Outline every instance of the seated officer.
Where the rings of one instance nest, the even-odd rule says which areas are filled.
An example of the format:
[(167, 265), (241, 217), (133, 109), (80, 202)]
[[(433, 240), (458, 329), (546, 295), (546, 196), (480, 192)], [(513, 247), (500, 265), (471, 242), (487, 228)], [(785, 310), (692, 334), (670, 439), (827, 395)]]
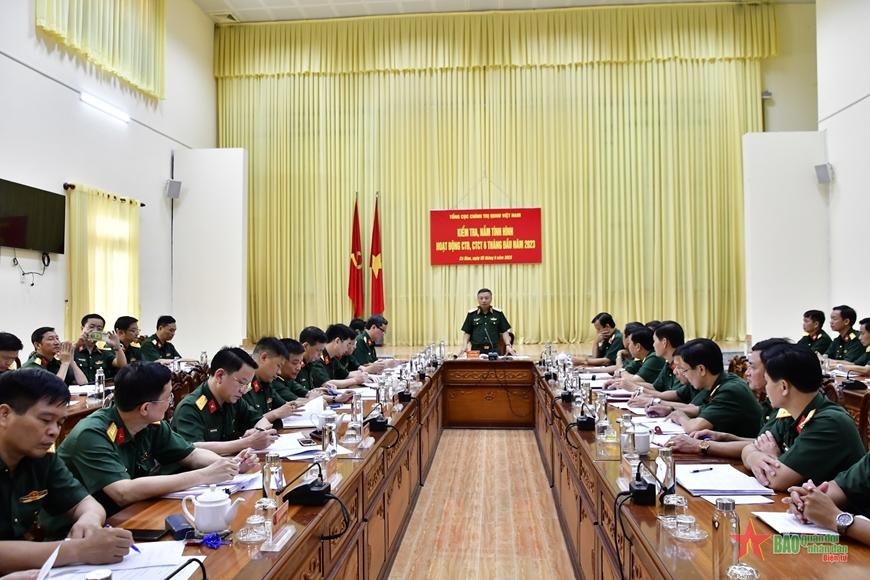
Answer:
[[(58, 447), (57, 453), (72, 473), (100, 503), (109, 517), (131, 504), (195, 486), (222, 482), (233, 478), (238, 473), (257, 467), (258, 460), (250, 450), (245, 450), (236, 458), (223, 458), (208, 450), (197, 448), (173, 431), (163, 418), (173, 401), (170, 369), (156, 363), (138, 362), (124, 368), (116, 375), (113, 406), (98, 410), (80, 421)], [(188, 471), (171, 475), (159, 475), (160, 467), (178, 463)], [(50, 525), (42, 525), (47, 529), (58, 529), (64, 523), (55, 518)]]
[(616, 364), (619, 351), (623, 348), (622, 333), (617, 329), (613, 318), (609, 313), (601, 312), (593, 318), (592, 323), (597, 333), (593, 346), (593, 352), (591, 357), (576, 357), (572, 359), (574, 364), (580, 366), (593, 366), (612, 365)]
[(366, 325), (366, 321), (359, 318), (355, 318), (350, 321), (349, 327), (358, 335), (363, 333), (365, 329)]
[(830, 316), (830, 327), (837, 333), (826, 353), (833, 364), (840, 363), (844, 364), (853, 363), (864, 353), (865, 349), (858, 338), (853, 326), (857, 320), (857, 315), (854, 309), (845, 305), (834, 307)]
[(102, 334), (105, 324), (104, 318), (98, 314), (92, 313), (84, 316), (81, 322), (81, 334), (73, 356), (77, 365), (87, 377), (88, 384), (94, 383), (97, 369), (102, 368), (106, 379), (114, 375), (114, 369), (123, 368), (127, 363), (125, 352), (121, 349), (118, 334), (110, 332), (103, 348), (98, 347), (97, 343), (102, 338), (96, 338), (96, 334)]
[(761, 434), (755, 442), (744, 446), (741, 459), (761, 483), (777, 491), (785, 491), (788, 487), (802, 484), (806, 480), (826, 481), (855, 464), (864, 456), (865, 450), (854, 421), (845, 409), (820, 394), (822, 375), (816, 354), (804, 345), (778, 345), (761, 352), (767, 381), (766, 389), (773, 407), (787, 410), (791, 418), (770, 423), (769, 430)]
[[(284, 346), (288, 353), (287, 358), (279, 370), (279, 375), (272, 384), (276, 392), (280, 397), (286, 401), (295, 401), (298, 399), (306, 399), (309, 395), (309, 391), (299, 383), (296, 380), (303, 363), (303, 357), (305, 353), (305, 349), (299, 341), (285, 338), (280, 340), (281, 344)], [(301, 404), (306, 401), (300, 401)]]
[(388, 360), (387, 361), (380, 359), (373, 363), (362, 365), (361, 366), (354, 355), (355, 350), (360, 343), (357, 339), (364, 330), (364, 326), (362, 331), (358, 332), (352, 341), (347, 345), (346, 354), (338, 359), (346, 369), (351, 372), (356, 371), (363, 371), (370, 374), (380, 374), (386, 368), (388, 361), (393, 367), (397, 364), (394, 359)]
[(462, 344), (459, 354), (465, 353), (470, 343), (471, 349), (482, 353), (497, 352), (499, 345), (499, 339), (503, 340), (505, 345), (505, 354), (512, 355), (516, 354), (513, 349), (509, 332), (511, 326), (502, 311), (491, 306), (492, 292), (486, 288), (482, 288), (477, 293), (478, 307), (469, 310), (462, 327), (463, 335)]
[(859, 323), (859, 340), (865, 351), (855, 360), (853, 364), (839, 364), (837, 369), (860, 375), (870, 375), (870, 318), (864, 318)]
[(378, 374), (385, 368), (391, 368), (408, 361), (397, 359), (383, 360), (379, 359), (376, 351), (375, 344), (382, 341), (387, 331), (388, 322), (382, 315), (373, 315), (366, 321), (364, 331), (355, 337), (356, 344), (352, 354), (360, 369), (373, 374)]
[(652, 381), (644, 381), (637, 377), (623, 383), (622, 388), (629, 390), (637, 388), (636, 397), (647, 395), (654, 397), (659, 393), (678, 389), (681, 384), (674, 370), (674, 355), (676, 350), (684, 344), (684, 332), (680, 324), (674, 321), (665, 321), (658, 324), (653, 332), (653, 346), (656, 356), (660, 357), (666, 361), (657, 377)]
[(279, 375), (280, 369), (289, 357), (289, 353), (280, 341), (274, 337), (263, 337), (257, 343), (253, 352), (253, 357), (257, 365), (255, 372), (255, 377), (251, 384), (251, 389), (243, 395), (243, 399), (259, 413), (264, 414), (271, 411), (275, 411), (278, 417), (272, 424), (275, 429), (283, 428), (283, 418), (291, 415), (297, 407), (296, 402), (288, 402), (280, 396), (275, 388), (275, 382)]
[(13, 366), (18, 358), (20, 351), (23, 347), (22, 342), (13, 334), (6, 332), (0, 332), (0, 373), (10, 370)]
[(803, 337), (796, 343), (808, 347), (818, 354), (822, 354), (826, 353), (831, 344), (831, 337), (824, 331), (823, 326), (825, 322), (825, 316), (823, 312), (819, 310), (807, 310), (803, 316)]
[(257, 364), (246, 351), (236, 347), (223, 347), (214, 357), (211, 362), (208, 380), (194, 390), (179, 403), (171, 421), (172, 428), (186, 440), (195, 444), (197, 448), (207, 449), (219, 455), (234, 455), (248, 448), (257, 450), (266, 448), (277, 439), (276, 431), (272, 427), (273, 422), (281, 418), (278, 412), (272, 411), (262, 414), (248, 404), (242, 397), (250, 389)]
[[(104, 529), (105, 511), (71, 474), (57, 455), (47, 452), (54, 444), (67, 413), (70, 394), (65, 383), (53, 374), (31, 369), (0, 374), (0, 574), (40, 567), (56, 549), (60, 548), (55, 565), (61, 566), (76, 563), (99, 564), (117, 563), (128, 554), (133, 541), (130, 532), (120, 529)], [(72, 523), (67, 542), (34, 542), (32, 532), (40, 510), (52, 515), (66, 515)]]
[(65, 381), (67, 385), (77, 384), (82, 385), (87, 384), (87, 378), (77, 365), (73, 358), (74, 346), (71, 342), (61, 342), (53, 327), (41, 327), (32, 332), (31, 339), (35, 351), (22, 366), (22, 368), (36, 368), (46, 370), (56, 375)]
[[(588, 367), (586, 372), (600, 372), (613, 374), (616, 378), (606, 382), (604, 387), (612, 387), (621, 386), (628, 381), (624, 380), (635, 375), (642, 366), (642, 357), (635, 356), (638, 346), (636, 342), (633, 351), (631, 337), (635, 331), (640, 333), (647, 338), (642, 339), (649, 344), (650, 349), (646, 351), (647, 354), (652, 351), (652, 332), (640, 322), (631, 322), (625, 325), (623, 333), (623, 342), (626, 348), (617, 355), (617, 364), (601, 368)], [(659, 368), (651, 378), (653, 381), (660, 371)], [(658, 359), (653, 359), (651, 364), (656, 365)], [(664, 364), (663, 358), (660, 364)]]
[(114, 329), (120, 341), (120, 349), (124, 351), (128, 364), (142, 360), (141, 349), (139, 342), (139, 332), (138, 319), (130, 316), (121, 316), (116, 321), (114, 325)]
[[(364, 371), (356, 371), (352, 374), (340, 363), (339, 358), (344, 355), (349, 344), (355, 340), (356, 335), (350, 328), (342, 324), (333, 324), (328, 327), (326, 332), (327, 342), (320, 358), (312, 362), (310, 368), (311, 379), (315, 388), (324, 387), (331, 390), (342, 389), (362, 384), (370, 379)], [(338, 402), (343, 402), (352, 398), (352, 393), (343, 393)], [(335, 401), (335, 394), (332, 399)]]
[(171, 315), (163, 315), (158, 318), (156, 333), (148, 337), (141, 345), (141, 352), (142, 360), (149, 361), (153, 361), (166, 362), (182, 358), (180, 354), (171, 342), (175, 335), (177, 330), (176, 320)]
[[(310, 326), (305, 328), (301, 331), (299, 340), (304, 350), (303, 359), (295, 380), (304, 389), (309, 392), (315, 390), (311, 376), (311, 367), (314, 362), (320, 358), (327, 341), (327, 337), (325, 332), (319, 328), (314, 326)], [(325, 388), (319, 392), (325, 392)]]
[(628, 369), (624, 368), (621, 377), (627, 382), (650, 383), (656, 380), (667, 364), (666, 360), (655, 353), (654, 346), (654, 333), (646, 327), (642, 327), (633, 331), (629, 336), (629, 350), (636, 364)]
[(690, 433), (704, 429), (713, 429), (744, 437), (750, 437), (757, 434), (761, 418), (761, 406), (744, 380), (737, 376), (724, 371), (721, 350), (712, 340), (702, 338), (687, 342), (681, 349), (682, 360), (680, 368), (690, 383), (700, 392), (686, 408), (673, 410), (668, 416)]

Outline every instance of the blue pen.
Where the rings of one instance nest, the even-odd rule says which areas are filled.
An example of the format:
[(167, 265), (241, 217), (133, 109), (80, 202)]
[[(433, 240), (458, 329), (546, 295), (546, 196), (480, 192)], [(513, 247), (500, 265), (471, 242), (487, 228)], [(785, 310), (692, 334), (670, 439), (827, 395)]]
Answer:
[(691, 474), (692, 473), (698, 473), (702, 472), (711, 471), (714, 469), (711, 467), (709, 468), (698, 469), (692, 470)]
[[(142, 553), (141, 552), (138, 547), (134, 544), (131, 544), (131, 548), (138, 553)], [(108, 524), (106, 524), (105, 527), (106, 529), (110, 529), (112, 527)]]
[(342, 405), (338, 404), (334, 404), (336, 405), (330, 405), (329, 408), (332, 409), (340, 409)]
[(704, 440), (711, 440), (713, 437), (710, 435), (705, 435), (700, 437), (699, 438), (699, 439)]

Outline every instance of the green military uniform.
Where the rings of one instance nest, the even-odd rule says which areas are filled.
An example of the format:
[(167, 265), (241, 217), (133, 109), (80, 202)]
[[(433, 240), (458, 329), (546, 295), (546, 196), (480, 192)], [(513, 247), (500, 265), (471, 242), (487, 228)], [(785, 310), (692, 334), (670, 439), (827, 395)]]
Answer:
[(131, 363), (144, 360), (142, 357), (140, 344), (133, 342), (128, 346), (121, 343), (121, 348), (125, 353), (127, 364), (131, 364)]
[(776, 421), (769, 430), (779, 445), (782, 453), (778, 459), (781, 463), (808, 479), (818, 482), (828, 481), (858, 462), (866, 453), (854, 421), (845, 409), (820, 394), (816, 394), (799, 416)]
[(711, 422), (713, 430), (730, 433), (742, 437), (756, 437), (761, 420), (762, 409), (755, 396), (745, 381), (736, 375), (726, 372), (721, 372), (709, 391), (704, 390), (691, 402), (700, 408), (699, 417)]
[(824, 330), (820, 329), (819, 331), (811, 335), (808, 333), (804, 333), (803, 337), (797, 342), (797, 344), (806, 346), (820, 354), (825, 354), (830, 346), (832, 341), (829, 335)]
[(673, 363), (666, 363), (659, 373), (658, 377), (650, 384), (659, 392), (662, 392), (670, 390), (676, 390), (682, 386), (674, 370)]
[(319, 359), (311, 363), (310, 375), (312, 383), (312, 388), (320, 388), (325, 383), (330, 380), (343, 380), (349, 377), (349, 371), (343, 366), (337, 357), (331, 357), (325, 349)]
[(299, 372), (295, 380), (301, 387), (309, 391), (314, 389), (311, 373), (313, 363), (303, 361)]
[(366, 331), (356, 336), (356, 346), (352, 355), (353, 359), (357, 362), (358, 366), (370, 364), (376, 362), (378, 359), (374, 343)]
[(851, 327), (844, 337), (838, 334), (833, 340), (825, 354), (831, 359), (836, 360), (845, 360), (849, 362), (854, 362), (865, 352), (865, 348), (858, 338), (858, 334)]
[(491, 306), (489, 312), (485, 313), (479, 307), (469, 310), (461, 329), (465, 333), (469, 334), (471, 350), (476, 350), (484, 353), (497, 351), (501, 335), (509, 330), (511, 326), (502, 311)]
[(863, 456), (860, 460), (847, 470), (837, 475), (834, 480), (844, 492), (850, 504), (847, 510), (855, 514), (870, 517), (870, 453)]
[(102, 349), (96, 343), (90, 352), (85, 345), (78, 346), (73, 353), (73, 357), (78, 367), (85, 375), (89, 384), (94, 384), (97, 369), (102, 368), (106, 378), (112, 377), (114, 367), (112, 365), (116, 355), (114, 350), (111, 346), (105, 345)]
[(641, 360), (636, 358), (631, 359), (623, 362), (622, 371), (629, 374), (636, 374), (638, 370), (641, 366), (642, 362)]
[(617, 360), (619, 352), (625, 348), (623, 342), (623, 336), (620, 330), (614, 330), (614, 331), (610, 338), (601, 342), (598, 346), (599, 358), (605, 358), (609, 360), (611, 364), (614, 364)]
[[(27, 368), (36, 368), (48, 371), (56, 375), (62, 366), (60, 360), (55, 357), (49, 361), (37, 353), (34, 353), (22, 365), (22, 369)], [(72, 385), (76, 383), (74, 374), (70, 365), (68, 368), (65, 379), (64, 379), (67, 385)]]
[(865, 366), (870, 365), (870, 347), (865, 347), (864, 352), (855, 360), (853, 364), (861, 366)]
[[(758, 435), (760, 435), (772, 428), (772, 422), (783, 417), (773, 412), (777, 410), (772, 407), (769, 397), (766, 397), (764, 401), (761, 405), (762, 412), (761, 417), (761, 428)], [(784, 410), (781, 410), (789, 417), (788, 412)]]
[[(118, 481), (135, 479), (146, 476), (158, 474), (162, 466), (178, 463), (188, 457), (194, 450), (194, 446), (172, 430), (167, 422), (162, 421), (150, 424), (132, 437), (119, 414), (115, 405), (105, 409), (100, 409), (80, 421), (72, 430), (58, 448), (57, 454), (66, 464), (76, 479), (83, 483), (87, 490), (106, 510), (107, 516), (111, 516), (122, 509), (102, 489)], [(57, 526), (42, 526), (49, 530)]]
[(351, 355), (346, 355), (338, 359), (344, 367), (350, 372), (354, 371), (359, 370), (360, 366), (356, 359)]
[[(242, 398), (258, 412), (263, 415), (268, 412), (284, 405), (287, 401), (279, 395), (274, 387), (275, 382), (263, 382), (255, 378), (251, 384), (251, 390), (244, 394)], [(279, 419), (273, 422), (273, 428), (278, 429), (283, 428), (283, 421)]]
[(88, 495), (87, 491), (72, 475), (61, 459), (53, 453), (48, 453), (41, 458), (22, 457), (13, 475), (4, 461), (0, 458), (0, 540), (24, 540), (42, 510), (53, 516), (60, 516), (70, 511)]
[(172, 359), (181, 358), (181, 355), (169, 341), (164, 342), (159, 339), (156, 334), (154, 334), (141, 344), (140, 355), (141, 353), (141, 360), (152, 362), (161, 359)]
[(237, 439), (262, 419), (262, 414), (248, 404), (244, 399), (240, 399), (234, 404), (227, 403), (223, 405), (219, 405), (205, 381), (179, 403), (173, 416), (171, 424), (174, 431), (190, 442), (219, 442), (232, 441)]
[(699, 390), (694, 387), (691, 383), (687, 382), (684, 385), (677, 380), (678, 385), (675, 389), (676, 392), (680, 401), (687, 404), (696, 404), (696, 398), (698, 401), (697, 405), (698, 407), (706, 397), (707, 393), (704, 389)]
[(643, 359), (638, 361), (639, 365), (634, 372), (628, 371), (640, 378), (647, 383), (651, 383), (656, 380), (663, 369), (668, 366), (665, 359), (650, 353)]
[(300, 384), (295, 379), (286, 379), (279, 377), (271, 383), (276, 393), (285, 401), (292, 401), (298, 398), (303, 398), (307, 396), (309, 391)]

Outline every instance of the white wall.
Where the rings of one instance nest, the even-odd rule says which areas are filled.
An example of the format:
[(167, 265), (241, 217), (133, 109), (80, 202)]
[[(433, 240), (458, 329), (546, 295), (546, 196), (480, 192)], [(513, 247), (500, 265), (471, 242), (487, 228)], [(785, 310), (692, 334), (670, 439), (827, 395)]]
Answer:
[(819, 91), (819, 129), (826, 131), (828, 158), (834, 169), (834, 182), (830, 189), (830, 240), (831, 305), (845, 303), (855, 308), (860, 319), (870, 315), (870, 270), (863, 263), (861, 253), (861, 232), (870, 213), (870, 108), (870, 3), (865, 0), (817, 0), (817, 24)]
[(184, 357), (197, 358), (202, 350), (206, 350), (210, 358), (221, 346), (242, 344), (247, 328), (247, 152), (243, 149), (177, 150), (175, 160), (175, 177), (183, 182), (180, 199), (175, 202), (174, 231), (173, 311), (180, 329), (172, 341)]
[(762, 89), (772, 93), (772, 98), (763, 101), (764, 131), (813, 131), (817, 130), (818, 108), (816, 51), (816, 17), (814, 4), (776, 4), (776, 13), (778, 40), (778, 57), (761, 60)]
[(814, 166), (825, 163), (825, 136), (818, 132), (782, 132), (778, 133), (749, 133), (743, 138), (747, 319), (747, 333), (752, 335), (753, 342), (773, 337), (800, 338), (802, 313), (810, 309), (820, 309), (826, 312), (829, 307), (827, 205), (826, 188), (817, 184)]
[[(158, 316), (169, 312), (170, 205), (162, 192), (169, 174), (172, 149), (216, 146), (216, 96), (213, 75), (213, 22), (190, 0), (167, 1), (166, 75), (167, 99), (155, 104), (35, 31), (34, 0), (0, 0), (0, 173), (0, 177), (62, 194), (62, 182), (76, 181), (143, 200), (140, 287), (142, 329), (151, 331)], [(17, 269), (12, 266), (13, 250), (0, 248), (0, 303), (4, 305), (0, 329), (14, 333), (24, 340), (26, 356), (30, 332), (40, 325), (56, 326), (62, 333), (66, 295), (66, 262), (63, 255), (54, 255), (44, 277), (37, 277), (35, 286), (20, 283)], [(135, 121), (126, 125), (80, 102), (78, 90), (85, 90), (129, 112)], [(39, 253), (18, 250), (19, 259), (26, 270), (41, 269)], [(111, 324), (119, 313), (103, 313)]]

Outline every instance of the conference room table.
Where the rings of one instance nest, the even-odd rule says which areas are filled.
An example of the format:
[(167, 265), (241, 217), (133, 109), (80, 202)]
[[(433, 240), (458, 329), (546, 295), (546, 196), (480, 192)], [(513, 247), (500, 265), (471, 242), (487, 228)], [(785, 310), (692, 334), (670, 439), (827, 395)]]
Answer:
[[(443, 429), (447, 424), (469, 428), (534, 428), (547, 478), (541, 484), (550, 486), (576, 577), (587, 580), (712, 578), (711, 539), (693, 543), (674, 539), (659, 523), (655, 506), (637, 506), (628, 501), (622, 510), (622, 523), (614, 517), (613, 503), (620, 490), (621, 462), (617, 445), (596, 443), (594, 432), (566, 428), (572, 419), (571, 406), (557, 400), (533, 360), (461, 360), (446, 361), (415, 391), (413, 401), (392, 408), (393, 429), (373, 434), (376, 442), (370, 448), (339, 457), (337, 466), (342, 479), (333, 491), (347, 506), (350, 522), (345, 533), (333, 540), (321, 540), (321, 536), (340, 533), (345, 527), (341, 511), (335, 500), (320, 506), (289, 506), (289, 523), (294, 535), (279, 552), (261, 552), (257, 546), (237, 542), (214, 549), (201, 546), (186, 546), (184, 556), (204, 555), (209, 578), (353, 579), (379, 580), (387, 577), (418, 496), (426, 480)], [(758, 569), (761, 578), (867, 578), (870, 574), (870, 549), (845, 537), (841, 543), (849, 548), (846, 562), (824, 563), (822, 555), (809, 554), (805, 549), (796, 554), (773, 554), (773, 540), (760, 543), (763, 560), (751, 552), (740, 560)], [(163, 528), (165, 516), (181, 512), (180, 500), (163, 499), (139, 502), (110, 518), (111, 525), (133, 528)], [(743, 531), (750, 520), (758, 534), (767, 535), (776, 533), (750, 513), (754, 511), (785, 511), (778, 493), (773, 504), (737, 506)], [(696, 517), (699, 527), (710, 533), (714, 506), (701, 498), (688, 497), (688, 512)], [(231, 529), (240, 530), (262, 491), (245, 491), (233, 496), (244, 498)], [(308, 462), (282, 461), (287, 482), (308, 468)], [(678, 462), (723, 462), (717, 458), (676, 455)], [(612, 421), (622, 412), (610, 408)], [(654, 461), (657, 453), (653, 449), (647, 461)], [(466, 407), (477, 408), (473, 417)]]

